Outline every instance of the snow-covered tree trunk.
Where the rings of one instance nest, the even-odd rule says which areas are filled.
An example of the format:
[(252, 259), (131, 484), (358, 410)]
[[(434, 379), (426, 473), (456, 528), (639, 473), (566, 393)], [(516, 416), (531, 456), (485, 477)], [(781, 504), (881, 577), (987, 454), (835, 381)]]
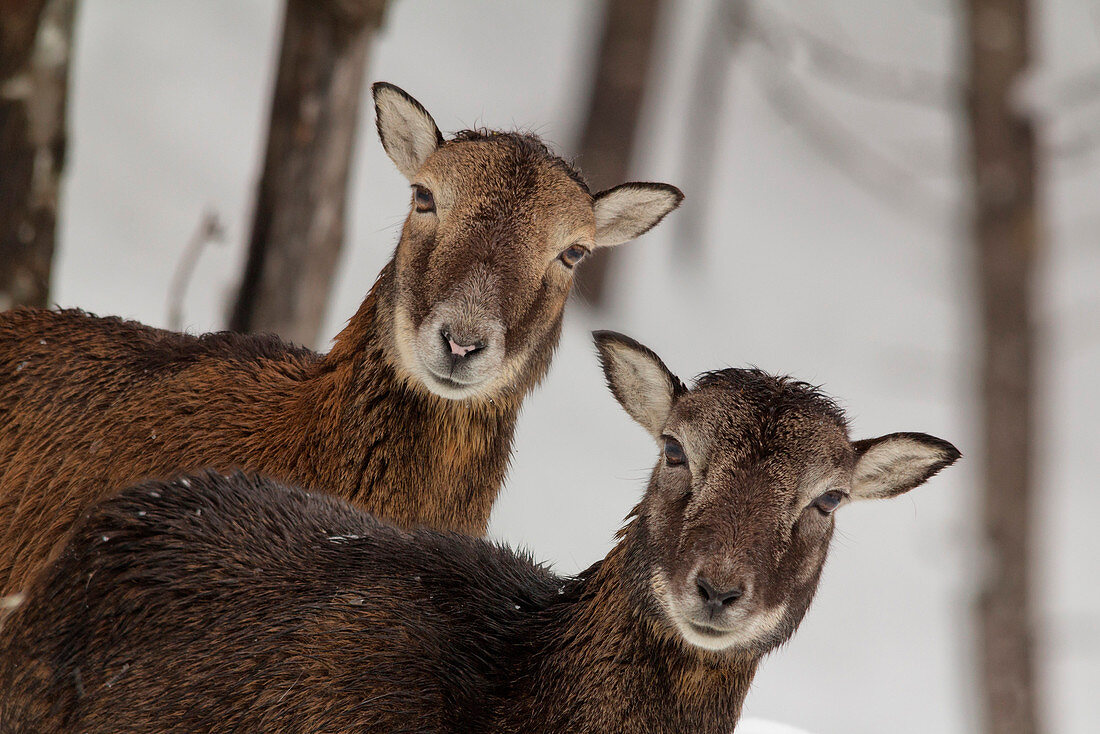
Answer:
[(290, 341), (312, 347), (317, 345), (345, 232), (345, 210), (349, 169), (353, 157), (369, 42), (382, 21), (386, 0), (288, 0), (287, 5), (263, 172), (259, 187), (245, 272), (228, 326), (235, 331), (275, 332)]
[(1035, 679), (1031, 569), (1032, 565), (1034, 413), (1034, 321), (1032, 293), (1034, 265), (1042, 247), (1036, 190), (1037, 172), (1035, 130), (1027, 110), (1021, 109), (1018, 93), (1030, 62), (1030, 33), (1027, 0), (968, 0), (969, 90), (968, 106), (973, 186), (973, 235), (976, 247), (983, 341), (980, 357), (983, 445), (981, 515), (988, 566), (978, 601), (979, 648), (987, 733), (994, 734), (1035, 734), (1039, 731)]
[(22, 305), (43, 307), (48, 305), (50, 281), (57, 226), (59, 192), (66, 145), (66, 102), (76, 0), (0, 0), (0, 310)]

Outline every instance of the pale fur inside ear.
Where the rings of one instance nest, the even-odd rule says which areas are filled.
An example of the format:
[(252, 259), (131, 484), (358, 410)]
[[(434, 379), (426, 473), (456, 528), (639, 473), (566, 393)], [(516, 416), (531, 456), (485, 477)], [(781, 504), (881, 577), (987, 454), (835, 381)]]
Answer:
[(676, 188), (667, 184), (627, 183), (596, 195), (594, 205), (596, 224), (595, 247), (607, 247), (624, 243), (641, 235), (657, 224), (683, 200), (683, 194)]
[(957, 460), (961, 455), (953, 445), (941, 439), (918, 433), (895, 433), (878, 438), (854, 442), (858, 456), (853, 475), (851, 493), (852, 499), (877, 499), (891, 497), (904, 493), (920, 485), (939, 471)]
[(400, 90), (389, 85), (377, 84), (374, 89), (378, 133), (385, 150), (400, 172), (411, 182), (431, 154), (439, 147), (442, 137), (433, 119), (420, 104)]
[(603, 368), (608, 384), (616, 398), (625, 410), (655, 438), (661, 436), (676, 396), (684, 388), (679, 379), (671, 373), (657, 355), (647, 348), (627, 337), (609, 332), (598, 332), (596, 338)]

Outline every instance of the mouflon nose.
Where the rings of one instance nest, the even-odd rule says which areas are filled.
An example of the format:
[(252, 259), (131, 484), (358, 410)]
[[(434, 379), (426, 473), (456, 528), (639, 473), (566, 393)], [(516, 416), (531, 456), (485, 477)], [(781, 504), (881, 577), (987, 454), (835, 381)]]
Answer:
[(449, 326), (445, 326), (440, 329), (440, 335), (443, 341), (449, 350), (452, 360), (458, 360), (466, 358), (485, 348), (485, 344), (479, 340), (466, 338), (454, 335)]
[(742, 586), (738, 585), (731, 588), (723, 589), (716, 588), (706, 577), (700, 575), (695, 578), (698, 592), (706, 607), (712, 611), (718, 611), (725, 607), (730, 606), (743, 596), (744, 592)]

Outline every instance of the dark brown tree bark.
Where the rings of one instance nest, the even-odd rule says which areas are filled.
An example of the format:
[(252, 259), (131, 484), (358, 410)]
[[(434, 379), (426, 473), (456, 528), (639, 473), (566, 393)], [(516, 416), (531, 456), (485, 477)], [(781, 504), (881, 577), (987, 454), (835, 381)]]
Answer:
[[(595, 77), (579, 151), (578, 164), (594, 192), (622, 183), (627, 179), (645, 85), (648, 78), (661, 0), (607, 0), (602, 35), (597, 58)], [(608, 264), (615, 250), (602, 250), (595, 253), (577, 272), (577, 290), (590, 304), (598, 308), (606, 301)]]
[(345, 210), (349, 169), (353, 157), (369, 42), (382, 21), (385, 0), (287, 0), (285, 17), (263, 174), (259, 186), (245, 272), (229, 323), (231, 330), (274, 332), (290, 341), (316, 347), (345, 233)]
[(1033, 321), (1032, 279), (1041, 244), (1036, 190), (1037, 172), (1035, 131), (1028, 111), (1019, 109), (1012, 98), (1030, 62), (1030, 33), (1027, 0), (968, 0), (969, 81), (968, 106), (974, 202), (972, 227), (977, 253), (977, 272), (984, 339), (980, 355), (983, 449), (981, 515), (988, 566), (977, 605), (981, 680), (984, 696), (985, 730), (991, 734), (1035, 734), (1040, 730), (1035, 680), (1032, 590), (1032, 548), (1034, 420), (1033, 408), (1035, 335)]
[(0, 0), (0, 310), (22, 305), (43, 307), (48, 304), (51, 272), (56, 234), (60, 180), (66, 148), (66, 102), (76, 0)]

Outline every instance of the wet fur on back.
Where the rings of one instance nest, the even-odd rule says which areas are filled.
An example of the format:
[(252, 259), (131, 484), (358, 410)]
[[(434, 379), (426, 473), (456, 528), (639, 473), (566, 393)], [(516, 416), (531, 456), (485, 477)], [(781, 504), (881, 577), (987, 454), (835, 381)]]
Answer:
[(630, 553), (643, 540), (629, 535), (611, 555), (576, 579), (557, 577), (523, 555), (475, 538), (426, 530), (403, 532), (333, 498), (242, 475), (203, 474), (169, 483), (147, 482), (99, 505), (78, 524), (63, 554), (29, 586), (27, 599), (0, 624), (0, 731), (136, 732), (140, 731), (399, 732), (680, 731), (718, 732), (735, 719), (755, 664), (705, 665), (645, 619), (645, 602), (634, 597), (646, 579), (632, 577)]
[(0, 710), (16, 725), (39, 731), (118, 731), (120, 721), (135, 731), (170, 728), (284, 731), (693, 732), (726, 734), (734, 727), (760, 657), (790, 638), (811, 603), (824, 565), (837, 508), (851, 501), (895, 497), (920, 485), (961, 456), (950, 442), (910, 431), (852, 442), (837, 405), (803, 383), (746, 369), (706, 374), (689, 390), (651, 350), (620, 334), (598, 331), (595, 340), (609, 385), (621, 404), (663, 447), (644, 496), (608, 556), (575, 579), (557, 578), (525, 557), (483, 541), (421, 529), (403, 533), (331, 497), (313, 496), (269, 480), (207, 474), (174, 483), (146, 483), (102, 504), (80, 523), (57, 563), (43, 569), (0, 631)]

